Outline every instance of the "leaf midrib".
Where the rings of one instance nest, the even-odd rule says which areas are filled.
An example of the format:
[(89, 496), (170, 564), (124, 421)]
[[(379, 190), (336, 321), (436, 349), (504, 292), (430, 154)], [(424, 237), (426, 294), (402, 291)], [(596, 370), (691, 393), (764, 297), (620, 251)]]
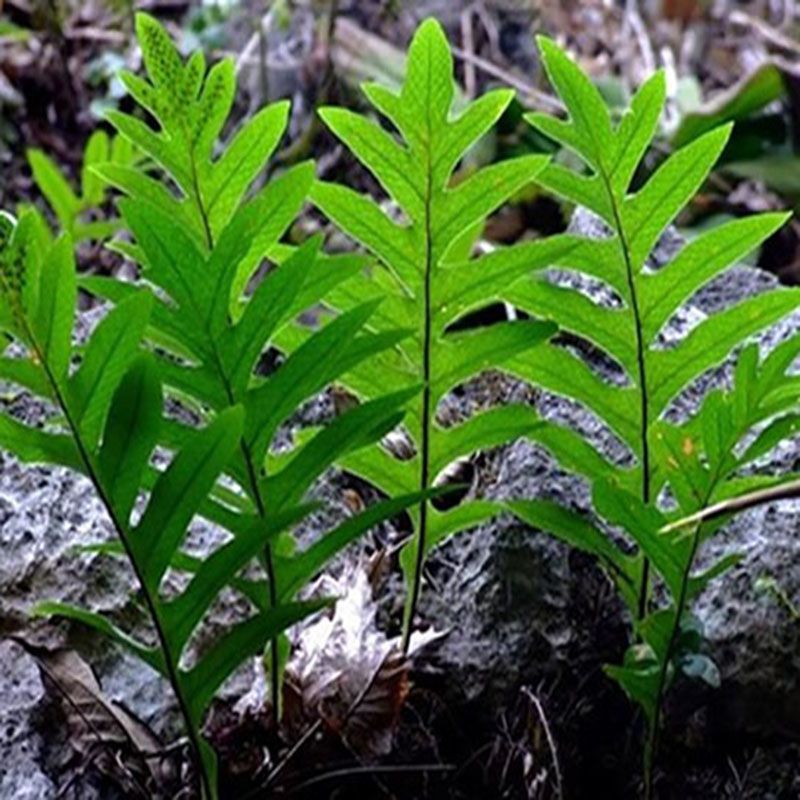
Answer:
[[(209, 328), (209, 322), (198, 312), (198, 317), (210, 344), (210, 353), (221, 385), (231, 407), (237, 402), (233, 380), (226, 372), (223, 359), (218, 349), (218, 341)], [(243, 433), (239, 441), (239, 445), (259, 518), (266, 524), (266, 505), (258, 478), (258, 471), (250, 447)], [(277, 608), (279, 604), (275, 567), (272, 548), (269, 542), (265, 542), (263, 552), (263, 565), (267, 574), (269, 604), (271, 609)], [(279, 698), (280, 679), (278, 654), (279, 644), (277, 637), (270, 639), (270, 689), (276, 713), (280, 703)], [(199, 187), (197, 184), (195, 198), (208, 238), (209, 250), (213, 250), (214, 242), (207, 210), (204, 206)], [(192, 162), (194, 170), (194, 157), (192, 153)]]
[[(432, 239), (432, 223), (433, 165), (431, 115), (431, 83), (432, 75), (431, 50), (429, 45), (426, 49), (425, 133), (424, 146), (426, 182), (424, 200), (423, 326), (422, 359), (423, 383), (421, 411), (420, 464), (419, 490), (424, 493), (428, 489), (430, 462), (431, 392), (432, 301), (431, 292), (431, 281), (433, 246)], [(428, 501), (423, 497), (419, 505), (419, 528), (416, 541), (417, 549), (408, 608), (403, 631), (402, 646), (403, 652), (408, 652), (414, 613), (420, 592), (425, 553)]]
[[(629, 292), (629, 302), (634, 322), (638, 385), (640, 396), (640, 464), (642, 471), (641, 498), (644, 503), (650, 504), (650, 460), (648, 430), (649, 401), (647, 390), (645, 345), (643, 339), (643, 331), (637, 293), (636, 283), (629, 245), (627, 241), (621, 214), (611, 181), (602, 161), (598, 159), (598, 170), (610, 202), (617, 235), (626, 270), (626, 276)], [(645, 617), (649, 587), (649, 560), (645, 557), (643, 565), (638, 614), (639, 620)], [(589, 126), (590, 135), (594, 146), (598, 148), (593, 127)]]

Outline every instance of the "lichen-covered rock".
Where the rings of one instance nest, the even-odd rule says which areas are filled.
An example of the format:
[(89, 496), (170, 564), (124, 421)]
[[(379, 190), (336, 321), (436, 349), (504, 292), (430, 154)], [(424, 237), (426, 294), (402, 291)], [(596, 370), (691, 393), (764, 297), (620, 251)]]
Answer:
[(43, 769), (45, 743), (41, 732), (36, 726), (37, 716), (43, 703), (45, 692), (33, 660), (16, 644), (9, 642), (0, 642), (0, 699), (0, 793), (0, 797), (24, 800), (37, 800), (56, 797), (57, 787)]

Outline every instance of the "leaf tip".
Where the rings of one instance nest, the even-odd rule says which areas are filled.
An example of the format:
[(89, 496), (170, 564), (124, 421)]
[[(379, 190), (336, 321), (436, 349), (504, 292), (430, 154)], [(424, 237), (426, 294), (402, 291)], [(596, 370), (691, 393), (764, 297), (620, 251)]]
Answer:
[(564, 54), (561, 49), (551, 37), (543, 34), (538, 34), (535, 38), (536, 44), (539, 51), (546, 61), (549, 57), (553, 57)]
[(443, 40), (447, 45), (447, 38), (441, 23), (435, 17), (429, 16), (419, 26), (413, 38), (413, 41), (431, 39)]
[(136, 36), (140, 40), (144, 38), (148, 32), (161, 27), (161, 25), (155, 17), (144, 11), (137, 11), (134, 20)]

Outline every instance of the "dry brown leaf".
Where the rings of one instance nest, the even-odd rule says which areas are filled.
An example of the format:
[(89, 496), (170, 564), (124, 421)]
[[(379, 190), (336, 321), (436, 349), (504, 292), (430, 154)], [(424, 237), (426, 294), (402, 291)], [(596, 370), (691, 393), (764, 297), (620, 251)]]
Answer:
[(71, 746), (86, 762), (90, 762), (104, 774), (119, 783), (120, 787), (133, 797), (154, 798), (153, 786), (162, 784), (167, 775), (160, 759), (151, 756), (163, 750), (163, 745), (149, 727), (118, 703), (105, 695), (91, 667), (76, 651), (67, 649), (48, 650), (14, 637), (15, 641), (33, 657), (39, 668), (45, 686), (55, 691), (66, 716)]
[[(409, 677), (410, 661), (401, 651), (399, 638), (389, 638), (376, 624), (377, 606), (373, 597), (369, 572), (359, 565), (337, 580), (325, 575), (316, 585), (314, 594), (340, 597), (330, 615), (323, 615), (298, 629), (293, 638), (292, 655), (287, 665), (284, 700), (284, 720), (290, 731), (299, 734), (321, 718), (328, 729), (338, 734), (351, 750), (361, 757), (369, 759), (387, 754), (391, 749), (393, 733), (410, 687)], [(439, 634), (417, 634), (412, 640), (412, 652)]]

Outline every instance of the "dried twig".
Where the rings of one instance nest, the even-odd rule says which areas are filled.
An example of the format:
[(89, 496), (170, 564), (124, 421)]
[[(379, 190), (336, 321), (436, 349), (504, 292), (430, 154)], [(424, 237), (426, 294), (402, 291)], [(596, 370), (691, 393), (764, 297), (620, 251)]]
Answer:
[(763, 504), (780, 500), (793, 499), (800, 497), (800, 480), (795, 480), (777, 486), (758, 490), (733, 498), (721, 501), (671, 523), (661, 528), (660, 533), (668, 533), (718, 518), (730, 514), (746, 510)]
[(365, 765), (333, 770), (319, 774), (293, 787), (290, 793), (295, 794), (311, 787), (331, 780), (363, 775), (416, 773), (425, 772), (449, 772), (455, 769), (454, 765), (446, 764), (410, 764), (406, 765)]
[[(471, 56), (475, 56), (475, 49), (473, 23), (473, 6), (469, 5), (463, 12), (461, 16), (461, 24), (462, 40), (465, 52)], [(464, 60), (464, 84), (466, 96), (470, 99), (474, 99), (477, 87), (476, 68), (474, 62), (469, 58)]]
[(782, 19), (779, 26), (783, 29), (789, 29), (794, 23), (796, 15), (796, 6), (794, 0), (784, 0), (783, 5)]
[(244, 795), (241, 800), (249, 800), (259, 796), (275, 783), (277, 778), (291, 761), (310, 739), (318, 733), (322, 727), (323, 723), (323, 719), (319, 718), (307, 728), (273, 770), (270, 771), (265, 780), (251, 791)]
[(551, 756), (553, 767), (553, 772), (556, 796), (559, 800), (563, 800), (563, 782), (555, 740), (552, 734), (542, 703), (534, 692), (527, 687), (523, 687), (522, 691), (525, 697), (528, 699), (535, 710), (543, 729)]
[(652, 44), (639, 10), (637, 0), (627, 0), (625, 10), (624, 23), (625, 27), (629, 27), (636, 38), (644, 66), (644, 70), (646, 74), (650, 74), (656, 71), (656, 61)]
[(740, 10), (733, 10), (728, 17), (731, 24), (741, 26), (752, 30), (768, 43), (780, 49), (795, 55), (800, 54), (800, 42), (778, 30), (766, 22)]
[(263, 43), (265, 38), (271, 29), (274, 14), (271, 2), (269, 9), (261, 18), (257, 25), (256, 29), (250, 37), (245, 46), (236, 60), (235, 67), (235, 71), (237, 78), (245, 65), (251, 62), (256, 55), (263, 47)]
[(487, 10), (483, 0), (477, 0), (473, 5), (474, 12), (476, 16), (480, 21), (486, 34), (488, 41), (489, 49), (493, 59), (497, 60), (500, 56), (501, 52), (500, 43), (500, 35), (497, 23), (493, 16)]
[(122, 46), (126, 44), (128, 40), (128, 36), (122, 31), (114, 30), (93, 26), (78, 26), (76, 27), (67, 27), (64, 31), (64, 36), (71, 41), (81, 41), (96, 42), (113, 46)]
[(468, 61), (487, 74), (504, 82), (519, 92), (533, 106), (555, 113), (560, 113), (564, 110), (563, 106), (557, 99), (543, 91), (537, 89), (511, 73), (495, 64), (474, 54), (469, 53), (459, 47), (451, 47), (452, 51), (455, 56), (463, 61)]

